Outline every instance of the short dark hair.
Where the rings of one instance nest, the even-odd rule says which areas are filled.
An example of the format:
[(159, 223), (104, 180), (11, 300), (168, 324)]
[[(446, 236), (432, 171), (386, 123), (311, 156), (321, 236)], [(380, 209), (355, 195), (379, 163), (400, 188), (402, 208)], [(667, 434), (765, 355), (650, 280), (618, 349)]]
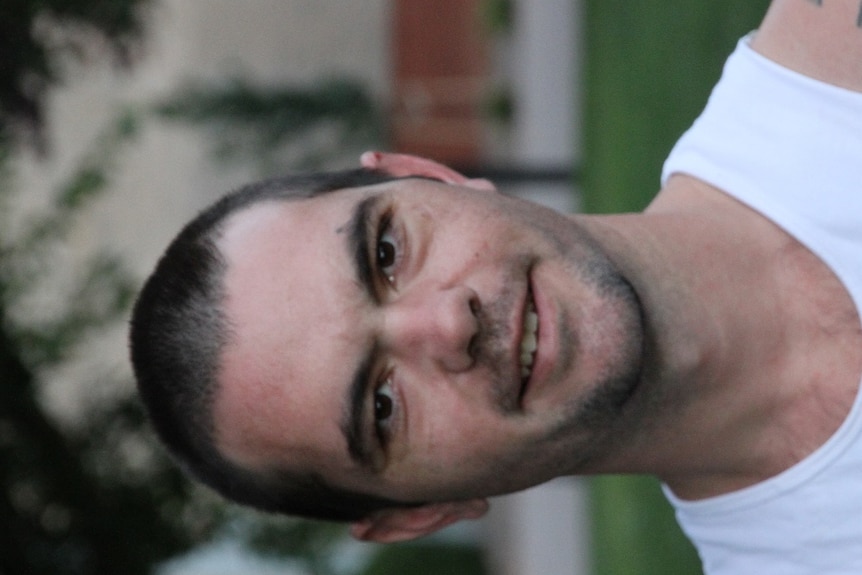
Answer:
[(255, 182), (223, 197), (187, 224), (167, 248), (139, 295), (133, 310), (130, 331), (130, 352), (139, 392), (154, 428), (170, 453), (185, 471), (231, 500), (263, 510), (320, 519), (350, 521), (361, 519), (376, 510), (406, 505), (392, 500), (344, 490), (327, 484), (317, 473), (275, 470), (270, 473), (253, 472), (227, 460), (214, 445), (213, 403), (218, 389), (218, 367), (222, 350), (229, 336), (229, 326), (223, 310), (225, 259), (217, 247), (225, 224), (231, 215), (264, 201), (282, 201), (306, 199), (333, 191), (376, 184), (398, 179), (378, 171), (358, 169), (345, 171), (297, 175)]

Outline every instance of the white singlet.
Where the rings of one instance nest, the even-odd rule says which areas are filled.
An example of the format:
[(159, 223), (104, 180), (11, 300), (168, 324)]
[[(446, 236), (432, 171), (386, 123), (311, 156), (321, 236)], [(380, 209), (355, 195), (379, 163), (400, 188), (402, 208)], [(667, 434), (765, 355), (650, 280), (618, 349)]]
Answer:
[[(862, 307), (862, 94), (822, 83), (782, 67), (753, 51), (745, 37), (726, 63), (724, 72), (702, 115), (676, 145), (664, 165), (663, 182), (674, 172), (686, 173), (715, 186), (771, 219), (821, 258), (843, 283), (859, 311)], [(858, 395), (845, 422), (828, 441), (808, 457), (775, 477), (739, 491), (699, 501), (681, 501), (665, 486), (665, 493), (676, 509), (679, 524), (694, 543), (709, 575), (862, 575), (862, 393)]]

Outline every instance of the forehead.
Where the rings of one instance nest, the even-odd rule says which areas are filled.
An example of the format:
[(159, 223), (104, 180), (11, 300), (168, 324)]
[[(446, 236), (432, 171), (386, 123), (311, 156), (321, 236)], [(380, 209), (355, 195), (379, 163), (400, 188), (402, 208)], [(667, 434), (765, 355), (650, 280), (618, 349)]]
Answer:
[[(320, 457), (325, 452), (347, 451), (337, 431), (342, 397), (338, 384), (349, 379), (349, 370), (360, 344), (346, 320), (354, 318), (360, 299), (353, 278), (342, 230), (350, 217), (350, 207), (369, 192), (337, 192), (311, 200), (268, 202), (243, 210), (228, 221), (220, 245), (228, 264), (225, 279), (225, 312), (231, 329), (220, 367), (220, 389), (214, 407), (217, 442), (226, 455), (246, 465), (266, 465), (289, 452), (293, 461)], [(313, 428), (314, 433), (296, 433)]]
[(274, 461), (307, 462), (319, 468), (319, 461), (328, 461), (333, 474), (354, 469), (341, 428), (350, 382), (369, 349), (372, 330), (368, 297), (359, 283), (348, 240), (355, 208), (372, 195), (395, 201), (399, 207), (428, 216), (437, 223), (452, 221), (452, 210), (462, 213), (452, 200), (452, 195), (465, 193), (457, 187), (426, 180), (411, 179), (323, 194), (308, 200), (266, 202), (237, 213), (228, 221), (219, 245), (228, 263), (225, 278), (225, 312), (232, 331), (220, 364), (220, 388), (215, 404), (216, 440), (223, 453), (240, 463), (253, 466), (268, 465)]

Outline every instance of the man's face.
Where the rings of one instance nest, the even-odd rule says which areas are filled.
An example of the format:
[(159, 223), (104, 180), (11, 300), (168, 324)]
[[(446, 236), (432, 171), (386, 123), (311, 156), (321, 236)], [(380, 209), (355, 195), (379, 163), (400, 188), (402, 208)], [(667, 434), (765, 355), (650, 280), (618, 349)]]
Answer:
[(225, 310), (232, 329), (221, 366), (221, 387), (214, 410), (217, 444), (228, 457), (251, 468), (315, 471), (333, 485), (405, 501), (458, 499), (512, 491), (545, 481), (597, 456), (639, 375), (642, 332), (637, 299), (609, 262), (571, 219), (538, 206), (497, 194), (426, 180), (412, 179), (328, 194), (311, 200), (260, 204), (232, 217), (220, 245), (228, 261)]

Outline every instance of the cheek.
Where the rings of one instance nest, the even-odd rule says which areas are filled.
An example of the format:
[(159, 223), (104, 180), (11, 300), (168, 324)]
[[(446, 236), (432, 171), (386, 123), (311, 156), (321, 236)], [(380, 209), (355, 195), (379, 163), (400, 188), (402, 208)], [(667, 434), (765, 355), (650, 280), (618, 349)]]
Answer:
[[(445, 234), (437, 234), (429, 260), (432, 265), (428, 272), (433, 271), (438, 280), (440, 274), (452, 273), (459, 277), (469, 277), (474, 282), (477, 274), (489, 275), (498, 283), (500, 274), (511, 264), (513, 258), (523, 251), (525, 245), (516, 230), (510, 230), (494, 226), (473, 225), (468, 228), (458, 226)], [(493, 283), (487, 287), (490, 291), (499, 289), (499, 285)]]
[(430, 406), (429, 412), (423, 419), (420, 434), (421, 440), (413, 447), (418, 451), (417, 455), (427, 467), (442, 469), (448, 473), (468, 468), (478, 463), (484, 455), (497, 453), (505, 443), (509, 433), (504, 421), (497, 415), (489, 411), (488, 407), (476, 404), (454, 394), (447, 397), (438, 397)]

